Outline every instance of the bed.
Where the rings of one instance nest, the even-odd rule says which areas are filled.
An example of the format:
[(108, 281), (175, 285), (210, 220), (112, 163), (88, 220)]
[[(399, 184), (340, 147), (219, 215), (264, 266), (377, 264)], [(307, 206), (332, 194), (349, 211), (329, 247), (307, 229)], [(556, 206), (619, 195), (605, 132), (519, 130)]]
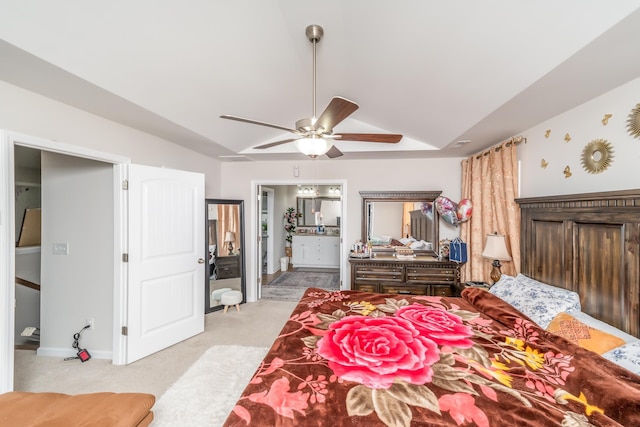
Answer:
[(225, 426), (321, 426), (403, 426), (416, 425), (537, 426), (566, 425), (627, 426), (640, 425), (640, 377), (593, 352), (543, 329), (514, 307), (490, 292), (473, 288), (465, 289), (460, 298), (377, 294), (354, 291), (329, 292), (312, 287), (304, 295), (227, 419)]
[(311, 288), (305, 293), (228, 417), (225, 426), (483, 426), (640, 426), (640, 329), (638, 312), (640, 295), (640, 190), (517, 200), (522, 208), (521, 257), (523, 274), (513, 277), (504, 275), (489, 291), (467, 287), (460, 297), (440, 297), (374, 294), (357, 291), (330, 292)]

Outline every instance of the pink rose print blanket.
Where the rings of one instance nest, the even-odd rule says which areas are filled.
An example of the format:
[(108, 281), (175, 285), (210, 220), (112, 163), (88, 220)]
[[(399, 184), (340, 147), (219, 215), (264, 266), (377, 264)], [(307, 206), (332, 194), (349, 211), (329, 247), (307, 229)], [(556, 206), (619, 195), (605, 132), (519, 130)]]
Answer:
[(595, 354), (541, 329), (516, 309), (488, 292), (478, 289), (465, 289), (461, 298), (390, 295), (348, 291), (333, 292), (312, 288), (306, 292), (227, 419), (224, 426), (520, 426), (640, 426), (640, 378)]

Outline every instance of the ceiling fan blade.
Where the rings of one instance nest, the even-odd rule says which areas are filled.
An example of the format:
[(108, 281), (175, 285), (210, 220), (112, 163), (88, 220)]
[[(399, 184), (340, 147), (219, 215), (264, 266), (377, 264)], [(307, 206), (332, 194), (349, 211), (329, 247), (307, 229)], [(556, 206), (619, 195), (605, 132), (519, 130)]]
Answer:
[(331, 149), (325, 154), (330, 158), (334, 158), (338, 157), (343, 156), (343, 154), (335, 145), (331, 147)]
[(252, 148), (257, 149), (264, 149), (269, 148), (280, 145), (297, 140), (297, 138), (292, 138), (294, 139), (287, 139), (273, 142), (254, 147)]
[(329, 104), (318, 118), (315, 124), (316, 129), (322, 128), (326, 132), (330, 132), (334, 127), (345, 119), (359, 108), (359, 105), (345, 98), (337, 96), (333, 98)]
[(403, 135), (399, 134), (376, 134), (354, 133), (341, 133), (333, 135), (337, 140), (348, 141), (376, 142), (385, 143), (398, 143), (402, 139)]
[(294, 133), (301, 134), (297, 130), (288, 128), (281, 126), (265, 122), (258, 121), (231, 115), (221, 115), (220, 118), (238, 121), (253, 124), (274, 128)]

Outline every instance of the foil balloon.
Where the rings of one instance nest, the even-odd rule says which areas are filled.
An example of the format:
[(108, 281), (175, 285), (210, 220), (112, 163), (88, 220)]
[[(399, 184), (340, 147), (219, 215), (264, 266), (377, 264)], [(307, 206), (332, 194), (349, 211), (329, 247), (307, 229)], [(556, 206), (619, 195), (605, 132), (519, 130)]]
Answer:
[(423, 215), (430, 219), (433, 219), (433, 203), (431, 202), (424, 202), (420, 204), (420, 209)]
[(472, 203), (470, 199), (463, 199), (457, 204), (456, 213), (457, 219), (460, 223), (468, 221), (471, 217), (472, 213)]
[(455, 210), (449, 210), (451, 211), (447, 211), (443, 214), (441, 214), (441, 218), (446, 222), (454, 226), (458, 224), (457, 214), (456, 214)]
[(434, 200), (434, 205), (436, 209), (442, 218), (448, 223), (454, 225), (458, 224), (457, 216), (456, 212), (457, 208), (456, 204), (448, 198), (443, 196), (439, 196)]

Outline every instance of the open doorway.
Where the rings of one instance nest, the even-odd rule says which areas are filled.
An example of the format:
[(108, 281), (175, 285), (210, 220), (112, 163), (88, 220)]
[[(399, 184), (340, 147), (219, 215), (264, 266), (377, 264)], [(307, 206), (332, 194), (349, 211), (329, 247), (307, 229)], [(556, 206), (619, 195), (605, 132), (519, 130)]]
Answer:
[[(273, 247), (272, 251), (259, 246), (256, 269), (259, 273), (258, 285), (260, 298), (270, 299), (270, 292), (264, 293), (269, 285), (280, 286), (279, 280), (287, 282), (292, 278), (282, 278), (283, 274), (294, 272), (323, 275), (323, 272), (336, 278), (331, 280), (337, 284), (337, 290), (347, 281), (343, 278), (344, 270), (344, 261), (342, 239), (344, 231), (344, 200), (343, 191), (345, 184), (341, 182), (323, 182), (314, 184), (294, 183), (261, 184), (257, 186), (257, 194), (261, 194), (256, 222), (258, 229), (263, 230), (266, 212), (271, 212), (274, 224), (266, 227), (270, 230), (266, 242), (269, 248)], [(284, 227), (288, 225), (286, 213), (291, 210), (295, 213), (294, 231), (290, 232)], [(274, 267), (271, 271), (264, 266), (272, 262)], [(270, 192), (265, 199), (265, 188), (269, 188)], [(274, 207), (265, 209), (264, 202)]]

